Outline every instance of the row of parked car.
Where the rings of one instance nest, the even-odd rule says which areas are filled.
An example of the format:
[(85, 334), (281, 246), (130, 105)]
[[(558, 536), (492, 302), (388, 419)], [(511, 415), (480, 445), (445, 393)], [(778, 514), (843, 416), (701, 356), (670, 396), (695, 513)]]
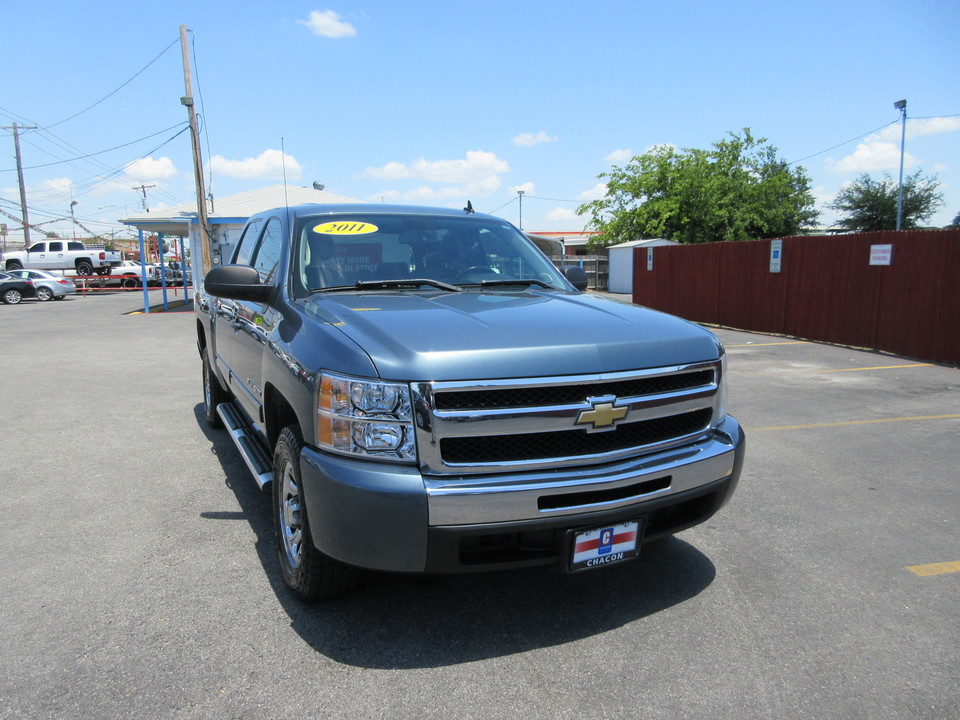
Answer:
[(5, 304), (18, 304), (25, 298), (35, 298), (40, 301), (61, 300), (69, 294), (74, 294), (77, 290), (75, 282), (70, 278), (57, 275), (41, 270), (18, 269), (7, 272), (0, 272), (0, 299)]

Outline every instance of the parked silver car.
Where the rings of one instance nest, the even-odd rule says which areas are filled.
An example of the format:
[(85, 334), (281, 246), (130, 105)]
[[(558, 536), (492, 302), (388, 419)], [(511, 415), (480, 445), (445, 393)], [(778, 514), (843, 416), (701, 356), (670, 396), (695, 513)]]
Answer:
[(9, 275), (22, 279), (32, 281), (36, 289), (36, 298), (41, 301), (46, 301), (52, 299), (61, 300), (67, 295), (76, 293), (76, 284), (72, 279), (41, 270), (31, 270), (20, 269), (8, 271)]

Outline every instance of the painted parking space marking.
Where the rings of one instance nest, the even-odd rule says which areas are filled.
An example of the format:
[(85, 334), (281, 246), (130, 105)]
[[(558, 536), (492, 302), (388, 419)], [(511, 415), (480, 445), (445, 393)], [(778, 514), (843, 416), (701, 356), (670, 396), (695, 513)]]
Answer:
[(946, 562), (920, 565), (908, 566), (905, 569), (921, 577), (955, 573), (960, 572), (960, 561)]
[(910, 364), (879, 366), (833, 369), (813, 369), (792, 371), (790, 370), (759, 373), (751, 372), (731, 372), (730, 375), (749, 375), (754, 376), (758, 375), (766, 377), (778, 377), (796, 375), (815, 375), (839, 373), (860, 372), (881, 370), (902, 369), (928, 367), (933, 365), (929, 363), (921, 363), (919, 364)]
[(751, 428), (746, 428), (750, 432), (760, 432), (790, 430), (797, 430), (866, 425), (897, 422), (908, 422), (934, 420), (941, 420), (960, 419), (960, 414), (946, 414), (944, 415), (916, 416), (892, 418), (881, 418), (877, 419), (819, 423)]
[(783, 342), (779, 342), (757, 343), (751, 342), (740, 344), (724, 344), (724, 347), (728, 348), (739, 347), (762, 347), (767, 346), (790, 345), (805, 345), (810, 343), (803, 341), (785, 341)]

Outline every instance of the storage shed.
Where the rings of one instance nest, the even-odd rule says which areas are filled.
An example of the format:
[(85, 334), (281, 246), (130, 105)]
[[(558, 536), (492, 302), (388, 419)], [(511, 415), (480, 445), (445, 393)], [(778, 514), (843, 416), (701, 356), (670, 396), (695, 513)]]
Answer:
[(676, 245), (676, 242), (661, 238), (632, 241), (608, 247), (609, 267), (608, 292), (617, 293), (633, 293), (634, 264), (634, 252), (636, 247), (647, 248), (659, 246)]

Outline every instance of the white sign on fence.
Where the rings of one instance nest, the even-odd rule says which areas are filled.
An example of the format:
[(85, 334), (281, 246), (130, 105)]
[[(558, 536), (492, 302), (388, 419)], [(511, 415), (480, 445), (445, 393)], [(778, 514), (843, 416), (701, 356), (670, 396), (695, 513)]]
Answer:
[(781, 271), (782, 249), (782, 239), (776, 239), (771, 242), (770, 269), (770, 273), (778, 273)]
[(868, 265), (875, 266), (889, 266), (892, 262), (893, 244), (886, 244), (884, 245), (871, 245), (870, 260)]

